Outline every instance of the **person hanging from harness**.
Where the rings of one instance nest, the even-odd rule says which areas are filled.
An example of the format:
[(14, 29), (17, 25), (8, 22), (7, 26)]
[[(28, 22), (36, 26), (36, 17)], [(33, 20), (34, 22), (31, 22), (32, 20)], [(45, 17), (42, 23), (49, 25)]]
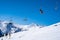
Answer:
[(43, 10), (41, 8), (40, 10), (40, 14), (43, 14)]

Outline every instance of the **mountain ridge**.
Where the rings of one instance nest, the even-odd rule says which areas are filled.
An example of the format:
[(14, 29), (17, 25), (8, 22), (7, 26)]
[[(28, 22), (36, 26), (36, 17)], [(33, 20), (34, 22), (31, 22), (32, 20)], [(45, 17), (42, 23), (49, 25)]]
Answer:
[[(11, 34), (11, 37), (10, 38), (6, 38), (6, 36), (1, 38), (0, 39), (1, 40), (1, 39), (6, 40), (60, 40), (60, 35), (59, 37), (60, 33), (60, 22), (53, 24), (49, 26), (46, 26), (41, 28), (37, 26), (35, 27), (36, 26), (32, 26), (30, 27), (29, 25), (25, 25), (27, 26), (23, 25), (24, 26), (21, 25), (19, 26), (23, 26), (22, 27), (25, 26), (26, 27), (29, 26), (28, 28), (24, 28), (28, 30), (26, 31), (27, 30), (19, 32)], [(8, 35), (7, 37), (9, 37)], [(14, 25), (15, 25), (15, 24), (14, 23)], [(33, 25), (33, 24), (32, 23), (32, 25)], [(57, 26), (56, 27), (56, 25), (57, 25)]]

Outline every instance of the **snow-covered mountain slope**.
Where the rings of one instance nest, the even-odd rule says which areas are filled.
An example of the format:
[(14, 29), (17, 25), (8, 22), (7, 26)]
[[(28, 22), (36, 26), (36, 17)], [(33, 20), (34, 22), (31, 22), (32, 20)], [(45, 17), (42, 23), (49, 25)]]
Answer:
[(43, 27), (38, 25), (38, 26), (37, 25), (33, 23), (28, 25), (24, 25), (16, 24), (12, 22), (5, 21), (1, 21), (0, 24), (0, 28), (1, 32), (0, 33), (4, 34), (2, 35), (6, 34), (11, 33), (9, 34), (14, 33), (21, 31), (25, 31), (29, 30), (29, 28), (33, 27)]
[(11, 35), (10, 37), (9, 35), (7, 36), (1, 37), (0, 40), (60, 40), (60, 22), (46, 27), (41, 28), (39, 27), (32, 27), (28, 29), (30, 30), (26, 31), (20, 32), (12, 34)]
[(22, 29), (22, 31), (27, 30), (29, 30), (29, 28), (34, 27), (40, 27), (41, 28), (46, 26), (44, 26), (38, 25), (34, 23), (30, 23), (32, 24), (26, 25), (14, 24), (15, 26)]
[(3, 34), (11, 32), (12, 33), (14, 33), (16, 30), (16, 32), (20, 30), (21, 30), (21, 29), (17, 27), (12, 23), (6, 21), (2, 21), (1, 23), (0, 21), (0, 30), (1, 30)]

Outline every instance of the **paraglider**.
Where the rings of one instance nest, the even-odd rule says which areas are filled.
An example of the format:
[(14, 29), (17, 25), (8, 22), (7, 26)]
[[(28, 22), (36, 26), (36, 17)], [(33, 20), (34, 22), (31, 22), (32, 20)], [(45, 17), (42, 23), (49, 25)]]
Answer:
[(58, 10), (58, 2), (56, 2), (56, 5), (54, 9), (57, 10)]
[(40, 13), (43, 14), (43, 10), (41, 9), (40, 8)]
[(24, 18), (23, 21), (27, 21), (27, 18)]

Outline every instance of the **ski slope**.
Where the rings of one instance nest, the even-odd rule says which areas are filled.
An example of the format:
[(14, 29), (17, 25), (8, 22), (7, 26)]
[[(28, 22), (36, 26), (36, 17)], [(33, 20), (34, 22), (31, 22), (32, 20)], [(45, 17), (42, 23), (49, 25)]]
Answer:
[(11, 34), (11, 36), (8, 35), (8, 36), (1, 37), (0, 40), (60, 40), (60, 22), (49, 26), (48, 26), (40, 28), (41, 27), (34, 27), (36, 26), (28, 28), (30, 30), (24, 31), (23, 31), (16, 33)]

